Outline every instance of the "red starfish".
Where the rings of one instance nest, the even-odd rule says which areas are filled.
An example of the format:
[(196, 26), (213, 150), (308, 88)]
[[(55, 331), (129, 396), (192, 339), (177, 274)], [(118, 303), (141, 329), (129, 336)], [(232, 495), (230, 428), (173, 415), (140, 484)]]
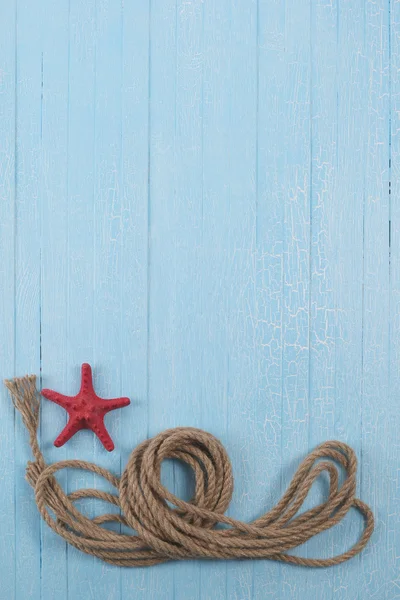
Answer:
[(85, 362), (82, 367), (81, 387), (79, 393), (75, 396), (66, 396), (52, 390), (44, 389), (40, 392), (44, 397), (56, 403), (64, 408), (69, 413), (69, 419), (66, 426), (54, 442), (55, 447), (59, 447), (63, 445), (76, 433), (80, 430), (85, 428), (90, 429), (95, 433), (102, 443), (106, 450), (111, 451), (114, 449), (114, 444), (105, 426), (103, 421), (105, 414), (112, 410), (126, 406), (130, 404), (129, 398), (125, 397), (111, 399), (109, 400), (103, 399), (96, 395), (93, 385), (91, 366)]

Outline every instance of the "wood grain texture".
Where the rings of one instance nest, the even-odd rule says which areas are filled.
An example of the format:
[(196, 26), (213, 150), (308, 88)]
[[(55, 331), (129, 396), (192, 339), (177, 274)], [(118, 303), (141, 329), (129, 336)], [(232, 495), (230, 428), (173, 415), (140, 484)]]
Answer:
[[(0, 53), (2, 57), (0, 69), (0, 251), (0, 279), (1, 283), (0, 302), (0, 362), (3, 373), (15, 373), (15, 250), (16, 138), (15, 124), (16, 116), (16, 8), (15, 1), (0, 5)], [(16, 589), (16, 515), (15, 502), (16, 498), (15, 437), (13, 408), (7, 400), (6, 390), (3, 385), (0, 394), (1, 409), (0, 428), (0, 524), (1, 532), (0, 555), (1, 573), (8, 576), (2, 580), (3, 593), (5, 597), (13, 597)]]
[[(15, 373), (25, 372), (41, 374), (41, 284), (42, 278), (41, 233), (41, 212), (43, 185), (42, 127), (43, 109), (43, 85), (42, 10), (30, 3), (25, 1), (17, 3), (16, 12), (16, 145), (15, 238)], [(41, 573), (42, 525), (38, 519), (32, 496), (32, 491), (25, 479), (24, 468), (15, 469), (15, 513), (16, 517), (15, 540), (15, 570), (13, 575), (15, 582), (14, 596), (32, 600), (41, 597)], [(22, 466), (31, 458), (27, 445), (16, 442), (15, 447), (15, 463)], [(7, 572), (2, 578), (9, 577)]]
[[(67, 350), (67, 359), (62, 372), (67, 395), (76, 393), (80, 378), (80, 363), (90, 362), (94, 365), (94, 308), (95, 289), (94, 258), (95, 198), (95, 173), (96, 83), (96, 5), (95, 1), (82, 3), (72, 0), (69, 6), (68, 115), (68, 208), (66, 225), (67, 229), (67, 297), (66, 312), (67, 330), (66, 334)], [(89, 575), (92, 570), (92, 562), (86, 555), (83, 559), (75, 548), (67, 547), (66, 552), (67, 576), (68, 588), (67, 597), (86, 596), (94, 599), (94, 589), (99, 584), (101, 569), (93, 565), (95, 575)], [(94, 460), (96, 439), (82, 431), (79, 437), (73, 438), (66, 448), (67, 458), (77, 458), (83, 450), (89, 460)], [(75, 474), (66, 474), (67, 488), (71, 492), (80, 487), (85, 480), (93, 488), (98, 480), (82, 472)], [(54, 373), (48, 373), (47, 387), (56, 388), (56, 379)], [(85, 507), (89, 514), (94, 514), (94, 506), (86, 502)], [(97, 369), (93, 376), (97, 387)]]
[[(122, 179), (121, 264), (124, 270), (120, 280), (121, 308), (121, 391), (132, 399), (131, 407), (124, 411), (122, 429), (126, 434), (120, 437), (121, 465), (125, 466), (135, 440), (148, 437), (148, 268), (149, 250), (148, 239), (149, 173), (149, 59), (150, 3), (143, 2), (143, 10), (137, 11), (137, 1), (124, 2), (122, 30), (122, 93), (121, 100), (122, 122), (121, 175)], [(149, 597), (149, 584), (152, 573), (147, 569), (121, 570), (121, 598), (133, 598), (144, 600)]]
[[(368, 145), (366, 119), (366, 91), (368, 87), (365, 29), (365, 6), (363, 0), (345, 5), (341, 3), (337, 8), (338, 30), (338, 50), (336, 67), (337, 95), (337, 142), (334, 189), (334, 202), (331, 216), (332, 240), (332, 252), (330, 268), (335, 305), (334, 390), (334, 436), (340, 439), (348, 439), (360, 458), (362, 451), (362, 421), (360, 413), (363, 402), (362, 368), (363, 364), (363, 271), (364, 241), (364, 195), (365, 157)], [(348, 569), (340, 567), (334, 576), (332, 584), (334, 594), (339, 597), (350, 598), (357, 597), (365, 586), (360, 556)], [(360, 520), (351, 515), (338, 530), (337, 537), (341, 547), (349, 545), (356, 539), (361, 526)], [(362, 463), (358, 476), (358, 486), (361, 481)]]
[[(390, 227), (389, 302), (390, 306), (389, 321), (389, 396), (386, 406), (386, 416), (388, 428), (398, 431), (400, 426), (400, 415), (398, 398), (400, 391), (400, 371), (398, 367), (400, 358), (400, 339), (398, 334), (400, 323), (400, 195), (399, 183), (400, 163), (399, 111), (400, 105), (400, 80), (399, 76), (400, 56), (400, 1), (391, 4), (389, 28), (390, 38), (390, 119), (390, 161), (389, 180), (390, 186), (389, 207)], [(389, 476), (388, 483), (389, 488), (387, 500), (386, 539), (387, 573), (385, 579), (387, 596), (398, 597), (400, 581), (399, 570), (400, 542), (400, 512), (398, 508), (400, 502), (399, 455), (399, 445), (395, 438), (393, 444), (388, 444), (385, 454), (388, 465)], [(388, 442), (392, 439), (392, 434), (388, 434)]]
[[(68, 104), (69, 79), (68, 74), (69, 52), (69, 34), (68, 3), (64, 1), (57, 7), (49, 0), (42, 7), (53, 26), (42, 29), (42, 104), (41, 127), (41, 180), (39, 198), (41, 240), (40, 244), (41, 270), (40, 305), (40, 325), (41, 343), (40, 348), (41, 370), (45, 375), (45, 385), (66, 389), (67, 375), (68, 285), (68, 136), (69, 131)], [(41, 596), (56, 599), (58, 594), (66, 594), (68, 589), (67, 552), (66, 544), (54, 536), (42, 523), (41, 540)], [(59, 458), (67, 458), (67, 449), (63, 448), (59, 454), (53, 446), (53, 433), (61, 431), (67, 422), (66, 412), (54, 404), (44, 401), (46, 406), (41, 418), (42, 443), (52, 462)], [(66, 473), (62, 473), (60, 479), (64, 486), (67, 482)], [(55, 378), (48, 379), (47, 374)], [(60, 336), (53, 334), (60, 331)]]
[[(359, 492), (376, 513), (377, 529), (364, 554), (332, 569), (310, 570), (267, 562), (186, 562), (135, 571), (108, 566), (67, 546), (41, 523), (23, 469), (30, 455), (21, 423), (2, 389), (0, 431), (0, 600), (144, 599), (161, 600), (399, 599), (400, 533), (399, 432), (400, 283), (399, 102), (400, 2), (396, 0), (237, 0), (123, 0), (63, 0), (58, 3), (11, 0), (0, 5), (0, 334), (0, 374), (3, 378), (35, 371), (43, 385), (72, 395), (77, 390), (81, 362), (93, 364), (96, 390), (103, 396), (129, 395), (131, 406), (106, 418), (117, 449), (108, 455), (90, 432), (80, 432), (61, 450), (51, 444), (67, 420), (64, 410), (43, 400), (40, 439), (49, 462), (68, 457), (94, 461), (120, 474), (134, 445), (167, 427), (182, 425), (201, 427), (221, 438), (234, 464), (235, 492), (228, 514), (250, 520), (277, 502), (302, 457), (323, 439), (336, 438), (353, 445), (360, 460)], [(362, 523), (353, 513), (336, 529), (314, 538), (295, 552), (310, 556), (337, 555), (356, 540)], [(193, 491), (191, 475), (177, 464), (166, 464), (161, 477), (169, 488), (187, 499)], [(60, 473), (59, 480), (71, 491), (81, 487), (104, 487), (104, 482), (83, 472)], [(327, 492), (324, 480), (313, 487), (307, 507)], [(91, 516), (105, 508), (96, 500), (79, 504)]]
[[(376, 536), (383, 538), (387, 547), (387, 532), (386, 515), (390, 514), (391, 482), (392, 463), (390, 459), (391, 449), (386, 445), (391, 427), (388, 408), (389, 390), (390, 321), (389, 282), (389, 164), (390, 138), (389, 103), (390, 95), (389, 42), (389, 18), (388, 5), (382, 1), (367, 5), (365, 37), (367, 46), (372, 52), (367, 66), (368, 92), (366, 96), (367, 110), (366, 126), (369, 133), (365, 164), (363, 292), (363, 401), (361, 414), (362, 422), (362, 450), (363, 462), (361, 474), (361, 494), (369, 494), (372, 508), (376, 514)], [(374, 572), (379, 573), (384, 562), (386, 570), (388, 554), (380, 551), (374, 544), (361, 559), (363, 566), (369, 558)], [(390, 595), (391, 583), (374, 576), (369, 585), (371, 595)]]

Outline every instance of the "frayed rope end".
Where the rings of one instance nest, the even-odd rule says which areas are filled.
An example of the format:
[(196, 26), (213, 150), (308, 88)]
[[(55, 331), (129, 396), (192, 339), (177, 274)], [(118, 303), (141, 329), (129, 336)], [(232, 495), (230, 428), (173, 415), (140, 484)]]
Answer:
[(36, 375), (27, 375), (20, 378), (15, 378), (11, 380), (5, 380), (4, 383), (8, 389), (15, 408), (21, 413), (23, 421), (30, 434), (35, 435), (37, 431), (39, 422), (40, 397), (36, 387)]

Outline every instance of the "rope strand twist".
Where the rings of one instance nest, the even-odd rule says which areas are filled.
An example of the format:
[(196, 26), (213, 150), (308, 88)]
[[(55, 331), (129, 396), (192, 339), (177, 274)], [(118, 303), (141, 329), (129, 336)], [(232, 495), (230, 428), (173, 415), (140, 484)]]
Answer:
[[(355, 497), (357, 461), (354, 451), (346, 444), (331, 440), (320, 445), (303, 460), (284, 495), (274, 508), (249, 524), (224, 515), (233, 494), (233, 479), (230, 460), (221, 442), (208, 432), (189, 427), (169, 429), (138, 445), (132, 452), (120, 479), (96, 464), (78, 460), (68, 460), (46, 465), (37, 440), (40, 400), (35, 376), (25, 376), (5, 383), (29, 433), (30, 444), (35, 461), (27, 464), (27, 479), (34, 490), (38, 510), (47, 524), (70, 544), (111, 564), (127, 567), (149, 566), (174, 559), (210, 558), (225, 559), (267, 559), (311, 567), (325, 567), (340, 564), (361, 552), (374, 532), (374, 518), (369, 506)], [(337, 525), (353, 506), (364, 516), (365, 526), (360, 539), (350, 550), (332, 558), (302, 558), (287, 553), (317, 534)], [(162, 461), (168, 458), (184, 462), (195, 472), (195, 495), (189, 503), (179, 499), (160, 483), (160, 469)], [(116, 495), (95, 489), (85, 489), (66, 494), (55, 478), (56, 471), (67, 468), (83, 469), (104, 477), (117, 491)], [(329, 476), (329, 492), (327, 500), (301, 514), (297, 515), (313, 483), (325, 471)], [(77, 509), (73, 502), (82, 498), (97, 498), (120, 508), (121, 514), (106, 514), (90, 519)], [(114, 521), (132, 528), (132, 534), (111, 531), (101, 525)], [(339, 487), (338, 464), (345, 470), (345, 479)], [(225, 528), (214, 528), (218, 524), (224, 524)]]

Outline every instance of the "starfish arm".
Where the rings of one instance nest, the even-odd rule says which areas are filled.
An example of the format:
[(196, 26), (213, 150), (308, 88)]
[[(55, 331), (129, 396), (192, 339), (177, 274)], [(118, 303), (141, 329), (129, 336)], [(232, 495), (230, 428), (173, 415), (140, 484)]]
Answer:
[(53, 390), (47, 389), (41, 389), (41, 395), (53, 402), (59, 405), (67, 410), (74, 404), (75, 398), (58, 393)]
[(110, 452), (114, 449), (114, 444), (104, 424), (103, 419), (99, 419), (94, 422), (91, 422), (88, 424), (90, 428), (97, 436), (103, 445), (106, 450)]
[(73, 435), (84, 427), (82, 421), (72, 418), (70, 418), (66, 426), (59, 435), (54, 442), (54, 446), (59, 447), (65, 444)]
[(130, 404), (130, 399), (126, 397), (120, 397), (122, 398), (103, 399), (99, 399), (99, 405), (103, 412), (105, 414), (113, 410), (127, 406)]
[(91, 366), (87, 363), (83, 363), (81, 369), (81, 385), (80, 392), (89, 392), (94, 393), (93, 381), (92, 372)]

